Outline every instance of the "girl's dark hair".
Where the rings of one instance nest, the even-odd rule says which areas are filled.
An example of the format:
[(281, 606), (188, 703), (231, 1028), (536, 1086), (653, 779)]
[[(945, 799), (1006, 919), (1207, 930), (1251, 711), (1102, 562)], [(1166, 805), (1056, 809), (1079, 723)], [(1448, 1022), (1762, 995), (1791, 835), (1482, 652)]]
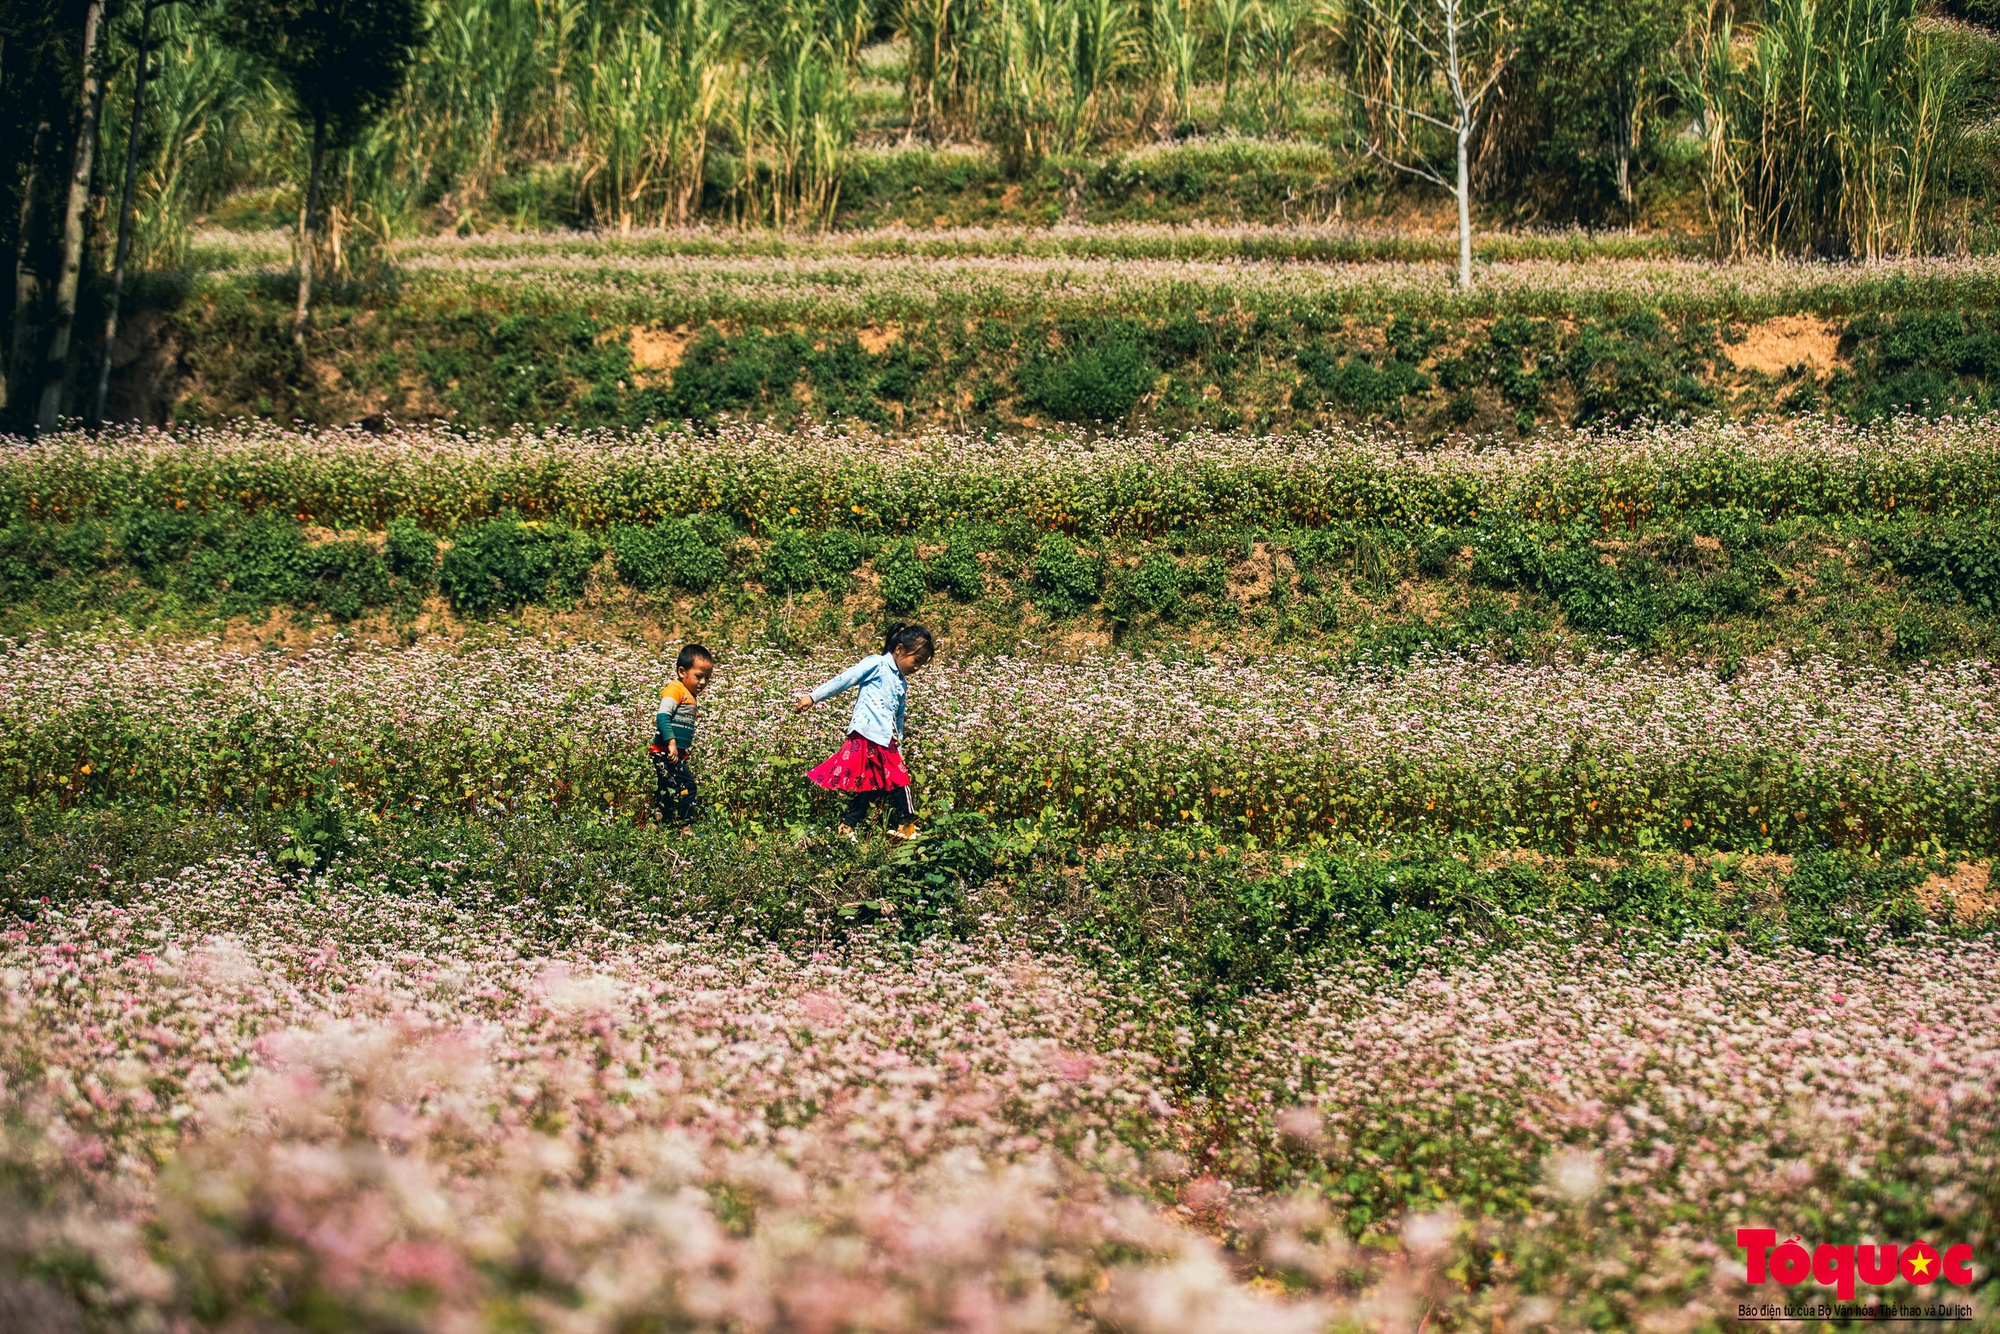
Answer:
[(884, 654), (891, 654), (898, 648), (915, 650), (920, 647), (927, 652), (935, 653), (934, 636), (928, 628), (920, 624), (894, 623), (887, 629), (883, 650)]

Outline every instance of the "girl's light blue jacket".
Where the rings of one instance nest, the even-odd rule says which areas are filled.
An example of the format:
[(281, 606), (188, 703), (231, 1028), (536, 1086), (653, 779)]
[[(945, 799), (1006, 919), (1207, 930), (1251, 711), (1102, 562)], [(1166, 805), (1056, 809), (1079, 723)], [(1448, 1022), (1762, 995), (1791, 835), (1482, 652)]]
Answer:
[(849, 730), (883, 746), (899, 744), (904, 729), (907, 682), (897, 669), (892, 654), (881, 654), (863, 660), (813, 690), (810, 695), (817, 704), (855, 687), (858, 691)]

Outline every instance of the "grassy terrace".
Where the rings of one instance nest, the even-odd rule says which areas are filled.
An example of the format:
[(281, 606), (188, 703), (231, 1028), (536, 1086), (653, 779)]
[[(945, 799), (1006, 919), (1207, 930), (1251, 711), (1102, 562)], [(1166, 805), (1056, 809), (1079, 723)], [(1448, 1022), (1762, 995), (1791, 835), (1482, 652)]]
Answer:
[(1519, 438), (1548, 427), (1831, 409), (1859, 418), (1991, 408), (2000, 379), (2000, 260), (1911, 259), (1867, 266), (1780, 262), (1717, 265), (1645, 236), (1504, 236), (1485, 243), (1474, 289), (1453, 288), (1440, 235), (1314, 227), (1202, 229), (1137, 225), (1031, 231), (1018, 228), (748, 236), (705, 229), (605, 237), (558, 232), (407, 241), (388, 249), (374, 273), (332, 292), (302, 359), (289, 342), (284, 252), (268, 236), (209, 234), (197, 248), (201, 271), (179, 287), (159, 286), (140, 349), (114, 384), (143, 418), (210, 421), (241, 413), (332, 424), (370, 417), (447, 417), (475, 427), (551, 422), (585, 425), (747, 418), (785, 424), (847, 421), (900, 432), (931, 426), (1023, 433), (1056, 422), (1267, 430), (1386, 420), (1429, 440), (1467, 433)]
[(1493, 646), (1522, 661), (1621, 647), (1719, 665), (1785, 648), (1885, 664), (1987, 653), (1996, 603), (1991, 515), (2000, 480), (1988, 418), (1860, 429), (1824, 421), (1623, 431), (1515, 447), (1420, 449), (1393, 433), (1269, 437), (1049, 434), (1027, 441), (934, 435), (913, 441), (759, 428), (477, 436), (405, 427), (384, 435), (243, 428), (175, 436), (63, 437), (17, 448), (0, 465), (8, 623), (19, 628), (86, 626), (106, 616), (192, 630), (281, 615), (262, 635), (282, 640), (291, 610), (392, 639), (501, 616), (792, 647), (863, 642), (882, 618), (922, 615), (959, 644), (1007, 651), (1020, 638), (1126, 646), (1278, 644), (1344, 661)]

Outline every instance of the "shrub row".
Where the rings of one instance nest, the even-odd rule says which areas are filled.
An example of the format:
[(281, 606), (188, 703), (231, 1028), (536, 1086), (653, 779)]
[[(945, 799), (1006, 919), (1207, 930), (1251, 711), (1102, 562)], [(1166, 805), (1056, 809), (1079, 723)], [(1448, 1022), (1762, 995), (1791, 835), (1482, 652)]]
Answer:
[[(1559, 612), (1568, 628), (1644, 647), (1666, 628), (1762, 617), (1783, 576), (1772, 555), (1796, 540), (1735, 512), (1709, 513), (1612, 541), (1589, 525), (1490, 519), (1472, 526), (1418, 531), (1348, 523), (1277, 533), (1216, 528), (1185, 541), (1084, 543), (1020, 523), (957, 526), (922, 546), (909, 538), (863, 538), (842, 529), (785, 528), (751, 544), (714, 518), (614, 526), (601, 538), (562, 524), (505, 517), (459, 526), (440, 560), (438, 539), (407, 518), (392, 521), (382, 540), (346, 539), (310, 544), (301, 525), (273, 514), (132, 510), (118, 521), (50, 525), (18, 521), (0, 532), (0, 605), (78, 610), (124, 579), (227, 616), (287, 605), (350, 620), (367, 608), (425, 597), (434, 586), (463, 616), (488, 617), (538, 603), (566, 604), (578, 597), (605, 554), (609, 573), (644, 593), (668, 597), (753, 581), (775, 599), (827, 589), (845, 597), (867, 573), (885, 615), (910, 616), (933, 594), (972, 604), (994, 592), (1026, 598), (1057, 620), (1100, 610), (1114, 629), (1150, 617), (1174, 621), (1224, 610), (1233, 568), (1260, 543), (1275, 558), (1259, 598), (1281, 603), (1344, 587), (1382, 600), (1403, 579), (1464, 581), (1475, 593), (1454, 626), (1414, 624), (1407, 629), (1435, 649), (1468, 647), (1545, 629)], [(1918, 599), (1979, 619), (2000, 613), (2000, 525), (1990, 509), (1959, 515), (1845, 523), (1839, 530), (1858, 565), (1901, 579)], [(1894, 638), (1898, 656), (1921, 656), (1935, 646), (1914, 620)], [(1526, 597), (1512, 608), (1478, 597), (1480, 588)], [(1399, 657), (1419, 647), (1389, 641), (1371, 645)]]

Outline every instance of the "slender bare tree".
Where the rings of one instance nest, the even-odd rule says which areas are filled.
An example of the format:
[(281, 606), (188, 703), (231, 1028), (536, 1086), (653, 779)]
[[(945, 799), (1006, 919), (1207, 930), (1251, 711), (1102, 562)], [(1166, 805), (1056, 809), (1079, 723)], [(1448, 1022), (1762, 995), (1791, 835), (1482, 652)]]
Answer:
[(1465, 0), (1419, 0), (1390, 8), (1375, 0), (1362, 0), (1355, 17), (1376, 27), (1382, 42), (1414, 54), (1427, 68), (1410, 97), (1383, 96), (1350, 86), (1350, 96), (1393, 113), (1389, 121), (1414, 121), (1443, 133), (1452, 143), (1456, 164), (1449, 177), (1414, 144), (1386, 145), (1375, 135), (1365, 145), (1369, 154), (1394, 169), (1437, 185), (1454, 195), (1457, 208), (1459, 262), (1456, 282), (1462, 290), (1472, 285), (1469, 158), (1471, 141), (1478, 128), (1486, 100), (1501, 79), (1511, 54), (1507, 17), (1499, 0), (1476, 10)]
[(426, 9), (415, 0), (228, 0), (223, 11), (224, 38), (265, 66), (288, 91), (300, 117), (312, 125), (310, 158), (299, 227), (299, 282), (293, 322), (293, 342), (302, 354), (305, 350), (325, 159), (328, 150), (350, 146), (389, 106), (403, 86), (419, 48), (427, 38)]
[(37, 421), (40, 431), (53, 431), (58, 422), (75, 317), (85, 231), (85, 213), (90, 191), (102, 79), (99, 47), (103, 28), (104, 0), (89, 0), (84, 17), (83, 68), (79, 100), (79, 121), (63, 218), (61, 264), (55, 296), (53, 326), (44, 366), (42, 390)]
[(133, 204), (150, 61), (152, 23), (156, 10), (175, 0), (141, 0), (141, 26), (135, 52), (134, 88), (123, 181), (118, 214), (118, 228), (110, 291), (107, 297), (102, 352), (89, 422), (93, 427), (103, 424), (110, 371), (131, 242)]

